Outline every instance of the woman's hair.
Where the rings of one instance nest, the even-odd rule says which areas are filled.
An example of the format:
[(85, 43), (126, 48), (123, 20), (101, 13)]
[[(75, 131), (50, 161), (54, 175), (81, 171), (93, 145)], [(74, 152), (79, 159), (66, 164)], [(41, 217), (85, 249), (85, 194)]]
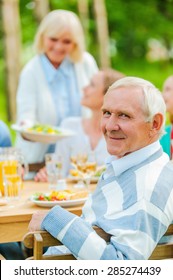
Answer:
[(105, 94), (111, 85), (116, 81), (126, 76), (124, 74), (120, 72), (110, 68), (110, 69), (101, 70), (103, 74), (104, 80), (104, 94)]
[(128, 86), (134, 87), (138, 87), (142, 89), (144, 97), (144, 102), (143, 107), (144, 105), (144, 111), (147, 117), (146, 120), (150, 122), (157, 113), (161, 113), (163, 116), (163, 120), (164, 120), (159, 132), (160, 136), (164, 134), (165, 117), (166, 111), (166, 107), (162, 94), (153, 84), (148, 81), (141, 78), (135, 77), (125, 77), (113, 83), (111, 87), (109, 87), (108, 91), (122, 87), (130, 87)]
[(45, 16), (40, 25), (38, 28), (35, 38), (34, 46), (37, 53), (44, 53), (43, 37), (46, 35), (46, 36), (51, 37), (56, 36), (60, 36), (65, 32), (68, 30), (70, 33), (75, 46), (73, 50), (69, 56), (73, 62), (77, 62), (81, 60), (82, 58), (83, 53), (85, 50), (84, 33), (82, 27), (82, 26), (78, 17), (76, 14), (70, 11), (64, 10), (53, 10)]

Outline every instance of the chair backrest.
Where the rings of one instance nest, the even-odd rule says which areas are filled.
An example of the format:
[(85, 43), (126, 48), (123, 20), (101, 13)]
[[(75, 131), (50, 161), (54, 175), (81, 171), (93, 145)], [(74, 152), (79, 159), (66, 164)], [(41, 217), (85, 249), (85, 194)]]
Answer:
[[(43, 252), (44, 247), (51, 246), (58, 246), (63, 245), (62, 243), (52, 236), (46, 231), (36, 231), (34, 232), (30, 232), (25, 235), (23, 239), (23, 242), (26, 248), (33, 249), (33, 257), (29, 257), (28, 259), (39, 260), (73, 260), (76, 258), (71, 254), (58, 255), (54, 255), (48, 256), (49, 255), (44, 255)], [(101, 237), (107, 242), (109, 242), (111, 235), (110, 235), (105, 232), (100, 228), (96, 227), (93, 227), (94, 229), (100, 237)]]
[[(169, 259), (173, 258), (173, 244), (171, 241), (170, 243), (168, 242), (169, 243), (158, 244), (155, 249), (151, 255), (149, 259), (152, 260), (156, 260)], [(173, 224), (171, 224), (168, 228), (165, 234), (163, 235), (165, 236), (169, 236), (173, 235)]]
[[(33, 257), (28, 258), (28, 259), (41, 260), (75, 260), (75, 258), (72, 254), (56, 255), (44, 255), (43, 252), (44, 247), (51, 246), (58, 246), (63, 244), (55, 238), (51, 236), (48, 232), (44, 231), (37, 231), (35, 232), (31, 232), (27, 233), (24, 237), (23, 242), (26, 248), (33, 249)], [(157, 245), (155, 249), (149, 259), (151, 260), (168, 259), (173, 258), (173, 243), (167, 243), (165, 244), (161, 244)], [(97, 227), (94, 227), (94, 229), (100, 237), (101, 237), (107, 242), (109, 242), (111, 235), (108, 234), (101, 229)], [(166, 236), (171, 235), (173, 235), (173, 224), (171, 224), (165, 234)]]

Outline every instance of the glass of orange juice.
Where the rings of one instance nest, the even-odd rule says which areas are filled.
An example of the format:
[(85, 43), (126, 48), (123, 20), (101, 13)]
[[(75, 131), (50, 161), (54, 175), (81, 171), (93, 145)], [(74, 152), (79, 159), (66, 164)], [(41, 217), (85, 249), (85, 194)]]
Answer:
[(1, 161), (0, 164), (0, 188), (2, 196), (4, 196), (4, 189), (3, 174), (3, 167), (5, 164), (6, 168), (6, 172), (7, 172), (10, 174), (8, 175), (16, 173), (17, 167), (17, 163), (18, 165), (17, 161), (13, 160), (7, 160), (5, 161)]
[(2, 165), (2, 171), (3, 179), (4, 193), (5, 197), (9, 200), (15, 199), (19, 199), (21, 194), (22, 180), (22, 167), (20, 163), (13, 161), (13, 162), (8, 161)]
[(3, 165), (7, 165), (6, 166), (7, 173), (12, 174), (16, 173), (17, 167), (19, 163), (22, 167), (22, 165), (24, 166), (23, 171), (24, 174), (26, 175), (28, 171), (28, 166), (24, 159), (23, 154), (22, 156), (21, 151), (14, 147), (11, 147), (7, 148), (0, 148), (0, 191), (2, 196), (4, 196), (4, 188), (3, 175), (3, 171), (2, 169)]

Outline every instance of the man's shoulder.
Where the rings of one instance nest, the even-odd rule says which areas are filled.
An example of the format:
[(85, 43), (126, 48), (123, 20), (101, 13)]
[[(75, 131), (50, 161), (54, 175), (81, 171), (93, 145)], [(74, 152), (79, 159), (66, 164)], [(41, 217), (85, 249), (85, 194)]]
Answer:
[[(153, 175), (154, 173), (156, 177), (157, 175), (157, 185), (161, 184), (159, 183), (160, 181), (163, 188), (164, 190), (164, 187), (170, 185), (171, 189), (173, 189), (173, 161), (170, 161), (167, 154), (163, 152), (161, 157), (157, 160), (153, 162), (153, 169), (156, 169), (154, 170), (153, 171), (154, 172)], [(150, 174), (151, 172), (152, 170), (150, 170)], [(150, 164), (149, 167), (150, 169)]]
[(172, 172), (172, 177), (173, 175), (173, 161), (171, 160), (166, 164), (166, 168)]

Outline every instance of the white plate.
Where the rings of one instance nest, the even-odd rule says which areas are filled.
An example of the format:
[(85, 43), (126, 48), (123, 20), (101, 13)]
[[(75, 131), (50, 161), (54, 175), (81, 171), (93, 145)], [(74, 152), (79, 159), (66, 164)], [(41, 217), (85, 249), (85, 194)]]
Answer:
[(20, 126), (16, 124), (12, 124), (14, 125), (11, 125), (11, 128), (17, 132), (19, 132), (25, 139), (36, 142), (47, 143), (54, 143), (58, 142), (56, 141), (65, 137), (73, 136), (74, 134), (74, 132), (70, 130), (65, 129), (58, 127), (53, 127), (52, 125), (52, 128), (57, 129), (62, 133), (60, 134), (55, 134), (51, 133), (53, 134), (44, 133), (40, 132), (40, 133), (34, 131), (27, 131), (28, 127)]
[(79, 199), (73, 200), (56, 201), (42, 201), (36, 200), (35, 201), (34, 196), (33, 196), (30, 198), (32, 202), (41, 207), (48, 207), (50, 208), (56, 205), (63, 206), (61, 207), (66, 207), (78, 205), (82, 204), (86, 201), (87, 197)]

